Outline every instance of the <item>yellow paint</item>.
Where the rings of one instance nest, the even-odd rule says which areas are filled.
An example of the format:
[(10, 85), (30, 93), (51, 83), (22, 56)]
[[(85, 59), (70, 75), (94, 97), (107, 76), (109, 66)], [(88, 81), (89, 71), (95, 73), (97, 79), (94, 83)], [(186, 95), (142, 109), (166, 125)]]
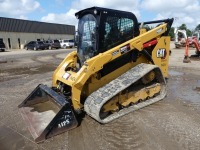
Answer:
[(155, 94), (160, 92), (161, 88), (160, 84), (158, 83), (156, 84), (155, 84), (146, 88), (144, 88), (138, 91), (133, 91), (129, 92), (127, 89), (122, 95), (122, 92), (118, 94), (118, 95), (114, 97), (103, 106), (103, 112), (116, 111), (119, 109), (119, 105), (125, 107), (131, 105), (129, 104), (134, 104), (138, 102), (139, 100), (143, 101), (147, 99), (148, 97), (150, 98), (154, 96)]
[[(77, 61), (77, 53), (75, 52), (70, 53), (61, 63), (55, 71), (53, 75), (53, 80), (52, 87), (58, 87), (58, 81), (70, 86), (72, 90), (72, 95), (71, 97), (74, 109), (81, 109), (83, 106), (83, 102), (81, 105), (81, 95), (86, 97), (99, 88), (109, 82), (116, 78), (138, 64), (142, 63), (152, 63), (143, 56), (140, 56), (137, 60), (137, 62), (131, 62), (121, 67), (100, 79), (99, 80), (98, 73), (103, 67), (106, 64), (113, 60), (114, 60), (122, 55), (120, 52), (113, 56), (112, 57), (113, 52), (119, 51), (122, 46), (129, 44), (132, 51), (136, 50), (141, 51), (143, 50), (143, 44), (152, 40), (156, 38), (158, 42), (154, 49), (149, 52), (155, 64), (161, 68), (164, 77), (168, 77), (168, 71), (169, 49), (169, 43), (170, 41), (168, 36), (161, 36), (166, 30), (167, 23), (165, 23), (149, 31), (141, 30), (140, 35), (109, 50), (103, 53), (101, 53), (94, 57), (86, 61), (82, 68), (78, 72), (70, 71), (65, 71), (70, 69), (68, 68), (75, 68)], [(162, 48), (166, 50), (167, 54), (165, 59), (157, 58), (157, 51)], [(63, 76), (66, 72), (70, 74), (70, 76), (68, 79), (64, 79)]]
[[(164, 77), (168, 77), (168, 67), (169, 55), (170, 41), (170, 37), (166, 36), (164, 36), (160, 38), (156, 46), (152, 52), (152, 58), (156, 65), (160, 67), (162, 71)], [(157, 55), (157, 51), (160, 49), (165, 49), (166, 51), (166, 57), (164, 58), (158, 58)]]

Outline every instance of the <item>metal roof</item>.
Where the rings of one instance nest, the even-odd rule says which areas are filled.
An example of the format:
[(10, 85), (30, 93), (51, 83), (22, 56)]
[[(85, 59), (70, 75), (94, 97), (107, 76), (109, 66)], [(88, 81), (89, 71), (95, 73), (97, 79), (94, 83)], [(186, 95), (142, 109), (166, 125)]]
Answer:
[(53, 23), (49, 23), (34, 21), (25, 20), (9, 18), (0, 17), (0, 31), (9, 32), (15, 32), (32, 33), (38, 33), (55, 34), (67, 34), (74, 35), (75, 33), (75, 26), (70, 25), (58, 24)]

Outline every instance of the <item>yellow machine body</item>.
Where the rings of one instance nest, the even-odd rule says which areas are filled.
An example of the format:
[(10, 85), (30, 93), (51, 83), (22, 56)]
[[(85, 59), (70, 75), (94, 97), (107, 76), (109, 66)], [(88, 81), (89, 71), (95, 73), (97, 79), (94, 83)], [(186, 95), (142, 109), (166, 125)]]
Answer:
[[(155, 65), (159, 66), (163, 73), (164, 77), (168, 78), (168, 62), (169, 58), (170, 40), (170, 36), (160, 36), (165, 32), (167, 27), (167, 23), (165, 23), (149, 31), (144, 31), (140, 33), (140, 35), (109, 50), (104, 53), (101, 53), (94, 57), (86, 61), (82, 68), (77, 72), (69, 71), (65, 68), (71, 68), (76, 67), (77, 59), (77, 52), (71, 52), (62, 62), (55, 71), (53, 75), (53, 81), (52, 86), (57, 88), (58, 84), (58, 80), (65, 84), (70, 86), (72, 90), (72, 95), (71, 99), (73, 104), (74, 109), (80, 109), (84, 106), (81, 103), (81, 94), (87, 96), (102, 86), (108, 83), (114, 79), (127, 71), (138, 64), (143, 63), (152, 63), (143, 56), (139, 57), (136, 62), (131, 62), (121, 67), (109, 74), (99, 79), (98, 76), (98, 71), (102, 69), (104, 65), (113, 60), (121, 56), (120, 49), (122, 47), (129, 44), (132, 51), (136, 50), (143, 51), (143, 45), (152, 39), (156, 39), (157, 43), (155, 47), (152, 52), (152, 58)], [(159, 51), (161, 51), (164, 50), (163, 56), (158, 56)], [(64, 77), (65, 73), (70, 76), (66, 79)], [(113, 57), (113, 53), (117, 53), (114, 55)]]

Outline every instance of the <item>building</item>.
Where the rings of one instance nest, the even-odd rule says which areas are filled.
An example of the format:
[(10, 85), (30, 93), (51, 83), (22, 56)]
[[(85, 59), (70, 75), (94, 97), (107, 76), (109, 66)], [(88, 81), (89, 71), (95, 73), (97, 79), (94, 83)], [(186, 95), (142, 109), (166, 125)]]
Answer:
[(57, 40), (64, 39), (74, 39), (75, 31), (75, 26), (69, 25), (59, 24), (49, 23), (34, 21), (25, 20), (9, 18), (0, 17), (0, 40), (2, 40), (5, 44), (7, 49), (23, 49), (25, 44), (29, 42), (30, 41), (35, 40), (39, 41), (51, 39), (59, 39)]

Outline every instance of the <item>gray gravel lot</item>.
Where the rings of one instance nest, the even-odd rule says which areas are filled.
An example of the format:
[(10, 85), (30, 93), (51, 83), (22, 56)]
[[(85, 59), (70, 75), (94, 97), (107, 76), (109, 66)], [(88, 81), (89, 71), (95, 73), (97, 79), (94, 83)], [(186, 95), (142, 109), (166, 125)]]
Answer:
[[(5, 150), (16, 150), (20, 149), (29, 150), (35, 149), (56, 150), (89, 150), (100, 149), (105, 150), (128, 149), (157, 150), (200, 150), (200, 91), (195, 89), (199, 79), (200, 81), (200, 60), (192, 60), (192, 62), (187, 64), (183, 63), (184, 49), (173, 49), (174, 45), (171, 44), (172, 55), (170, 56), (169, 67), (168, 92), (167, 97), (163, 100), (150, 106), (129, 114), (106, 125), (102, 125), (92, 119), (88, 116), (85, 116), (79, 127), (49, 139), (42, 143), (36, 144), (33, 140), (19, 112), (17, 107), (36, 86), (40, 83), (51, 85), (52, 75), (53, 71), (67, 54), (70, 50), (52, 50), (33, 52), (35, 51), (22, 51), (6, 52), (0, 53), (0, 138), (0, 149)], [(193, 54), (195, 50), (191, 50), (190, 53)]]

